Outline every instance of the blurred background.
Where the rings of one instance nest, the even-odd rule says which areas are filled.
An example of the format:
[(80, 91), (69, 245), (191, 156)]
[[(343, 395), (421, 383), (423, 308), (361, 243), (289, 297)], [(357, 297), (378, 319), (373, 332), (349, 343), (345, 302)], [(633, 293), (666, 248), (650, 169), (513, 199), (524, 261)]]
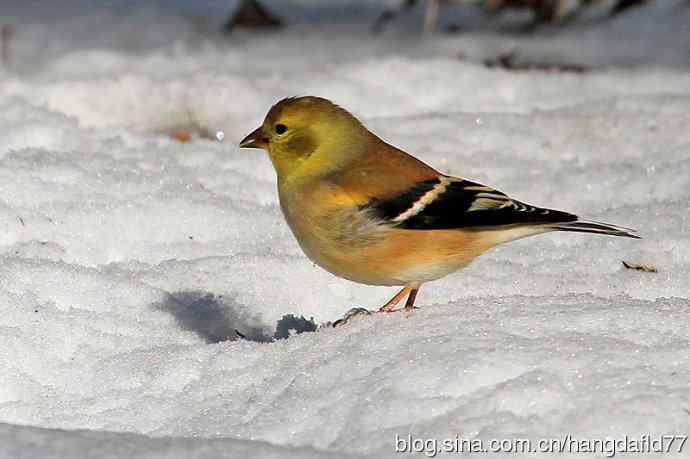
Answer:
[[(408, 58), (438, 58), (519, 73), (526, 72), (580, 74), (604, 69), (668, 68), (684, 71), (690, 67), (690, 3), (686, 0), (214, 0), (152, 0), (141, 2), (129, 0), (94, 1), (69, 0), (57, 3), (41, 1), (3, 2), (0, 6), (2, 69), (5, 76), (79, 79), (120, 76), (158, 75), (161, 83), (147, 101), (150, 105), (158, 102), (155, 92), (165, 91), (166, 76), (190, 75), (196, 72), (227, 72), (249, 78), (255, 86), (270, 79), (286, 81), (279, 92), (264, 98), (258, 106), (265, 107), (277, 97), (327, 89), (331, 93), (345, 90), (339, 82), (328, 88), (314, 82), (314, 75), (295, 85), (292, 76), (296, 71), (307, 75), (328, 67), (398, 55)], [(188, 89), (184, 94), (170, 94), (165, 107), (148, 114), (144, 124), (131, 111), (124, 120), (111, 111), (97, 120), (89, 116), (87, 124), (109, 124), (143, 130), (169, 130), (182, 141), (191, 135), (213, 136), (216, 129), (227, 128), (235, 137), (242, 134), (224, 123), (207, 106), (220, 100), (207, 94), (190, 94)], [(228, 83), (219, 98), (229, 90), (239, 98), (248, 96), (247, 90)], [(383, 84), (389, 89), (399, 86), (401, 92), (410, 91), (402, 81), (389, 78)], [(73, 100), (64, 110), (79, 117), (79, 109)], [(372, 66), (370, 79), (378, 80), (376, 65)], [(403, 113), (408, 102), (400, 101)]]
[[(129, 0), (96, 1), (68, 0), (56, 5), (46, 1), (3, 2), (0, 8), (0, 18), (2, 22), (3, 62), (7, 66), (13, 58), (21, 62), (31, 57), (27, 45), (28, 34), (34, 35), (33, 25), (49, 18), (53, 26), (43, 23), (44, 33), (61, 32), (60, 40), (41, 43), (51, 52), (57, 52), (69, 44), (69, 38), (78, 43), (89, 28), (100, 27), (99, 38), (90, 37), (82, 46), (91, 48), (107, 45), (118, 47), (147, 47), (162, 46), (178, 40), (187, 41), (209, 39), (241, 30), (305, 31), (311, 28), (333, 28), (341, 31), (346, 24), (351, 32), (369, 33), (373, 36), (400, 34), (414, 36), (440, 34), (484, 36), (496, 35), (519, 41), (531, 37), (545, 42), (563, 35), (577, 34), (588, 41), (605, 28), (624, 35), (601, 37), (600, 47), (617, 47), (621, 55), (609, 57), (610, 61), (600, 60), (597, 64), (638, 64), (646, 62), (670, 64), (690, 64), (689, 2), (684, 0), (335, 0), (329, 1), (307, 0), (152, 0), (140, 2)], [(115, 39), (108, 16), (130, 31), (128, 39)], [(176, 19), (179, 26), (174, 34), (163, 34), (157, 26)], [(499, 60), (499, 65), (511, 65), (520, 56)], [(648, 49), (662, 44), (663, 48), (652, 56)], [(641, 48), (634, 52), (629, 48)]]

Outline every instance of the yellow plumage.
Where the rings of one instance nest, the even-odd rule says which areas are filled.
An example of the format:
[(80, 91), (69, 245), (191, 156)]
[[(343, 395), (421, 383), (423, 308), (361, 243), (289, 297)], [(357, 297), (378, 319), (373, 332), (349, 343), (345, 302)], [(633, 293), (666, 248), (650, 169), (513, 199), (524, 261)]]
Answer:
[(421, 283), (440, 278), (465, 266), (474, 258), (495, 245), (518, 238), (555, 230), (577, 231), (636, 237), (626, 229), (602, 223), (583, 221), (571, 214), (527, 205), (489, 187), (442, 174), (410, 155), (388, 144), (369, 131), (350, 113), (326, 99), (314, 97), (284, 99), (271, 108), (262, 125), (243, 140), (239, 146), (266, 149), (277, 173), (280, 203), (284, 216), (305, 254), (317, 264), (335, 275), (364, 284), (404, 286), (403, 290), (380, 310), (389, 311), (410, 291), (406, 307), (411, 308)]

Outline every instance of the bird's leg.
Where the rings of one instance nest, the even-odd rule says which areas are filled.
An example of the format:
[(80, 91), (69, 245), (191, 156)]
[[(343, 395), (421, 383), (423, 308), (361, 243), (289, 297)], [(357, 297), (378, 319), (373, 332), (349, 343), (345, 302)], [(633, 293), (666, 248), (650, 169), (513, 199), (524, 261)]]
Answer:
[(419, 288), (417, 287), (418, 288), (413, 288), (411, 289), (405, 305), (404, 308), (406, 312), (409, 312), (414, 309), (414, 304)]
[(390, 300), (377, 311), (380, 313), (384, 313), (392, 312), (397, 305), (403, 298), (407, 294), (412, 290), (408, 287), (405, 287), (401, 290)]

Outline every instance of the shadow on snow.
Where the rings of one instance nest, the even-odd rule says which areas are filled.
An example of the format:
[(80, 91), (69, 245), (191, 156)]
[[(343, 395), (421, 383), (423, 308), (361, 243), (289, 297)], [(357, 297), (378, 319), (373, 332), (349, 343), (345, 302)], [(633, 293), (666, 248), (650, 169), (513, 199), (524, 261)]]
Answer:
[(287, 314), (277, 321), (273, 331), (244, 307), (233, 299), (203, 291), (180, 291), (170, 295), (164, 303), (157, 305), (158, 308), (173, 315), (177, 323), (182, 329), (194, 332), (208, 343), (214, 343), (244, 339), (251, 341), (266, 343), (288, 338), (293, 334), (315, 331), (318, 327), (314, 320), (291, 314)]

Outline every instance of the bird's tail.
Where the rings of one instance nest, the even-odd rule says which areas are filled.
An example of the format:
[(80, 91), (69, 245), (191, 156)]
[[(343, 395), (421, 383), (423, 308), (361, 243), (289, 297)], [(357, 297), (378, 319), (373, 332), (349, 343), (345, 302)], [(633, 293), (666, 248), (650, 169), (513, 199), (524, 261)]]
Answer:
[(550, 224), (547, 226), (554, 230), (576, 232), (610, 235), (640, 239), (635, 230), (610, 224), (593, 221), (583, 220), (577, 220), (575, 221)]

